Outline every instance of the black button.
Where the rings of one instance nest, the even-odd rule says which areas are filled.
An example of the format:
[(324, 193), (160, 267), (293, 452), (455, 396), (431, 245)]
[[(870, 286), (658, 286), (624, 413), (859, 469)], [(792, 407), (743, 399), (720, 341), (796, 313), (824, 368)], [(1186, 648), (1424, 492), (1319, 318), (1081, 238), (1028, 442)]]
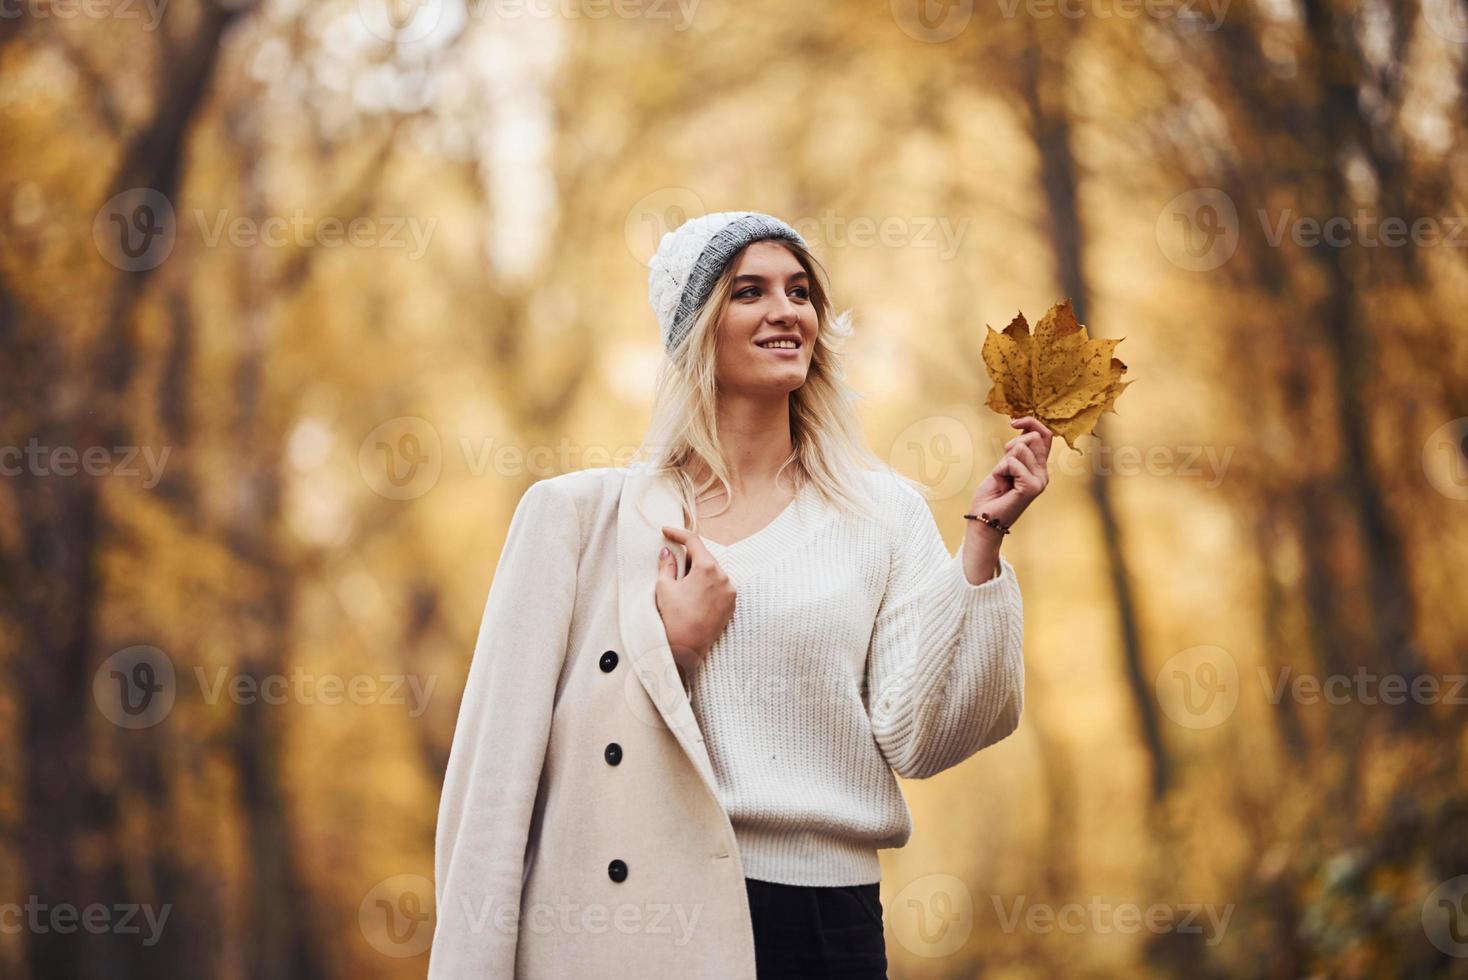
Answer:
[(625, 880), (627, 875), (627, 866), (625, 862), (619, 859), (613, 859), (608, 866), (608, 873), (610, 878), (615, 882), (621, 882)]
[(622, 750), (619, 744), (614, 742), (608, 744), (604, 752), (604, 756), (607, 763), (614, 766), (619, 764), (622, 758)]
[(600, 667), (603, 672), (611, 672), (616, 666), (618, 662), (618, 654), (612, 650), (608, 650), (601, 655), (600, 662)]

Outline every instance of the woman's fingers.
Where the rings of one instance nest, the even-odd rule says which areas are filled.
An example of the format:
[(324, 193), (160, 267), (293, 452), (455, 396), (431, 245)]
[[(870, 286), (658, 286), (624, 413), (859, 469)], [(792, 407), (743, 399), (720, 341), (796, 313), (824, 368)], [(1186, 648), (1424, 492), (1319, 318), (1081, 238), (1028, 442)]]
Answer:
[(1022, 475), (1022, 468), (1016, 466), (1016, 460), (1014, 456), (1007, 454), (998, 461), (991, 474), (1003, 484), (1004, 478), (1008, 478), (1010, 485), (1006, 493), (1011, 492), (1018, 489), (1018, 481)]
[(663, 526), (662, 530), (664, 535), (685, 546), (686, 550), (687, 564), (685, 575), (693, 569), (714, 566), (716, 563), (700, 537), (688, 529), (669, 526)]
[(663, 526), (662, 531), (665, 537), (676, 543), (684, 546), (684, 560), (676, 570), (675, 578), (680, 579), (686, 576), (691, 567), (692, 559), (692, 553), (688, 546), (689, 540), (689, 533), (686, 529), (667, 526)]
[(677, 581), (678, 575), (676, 556), (669, 547), (664, 546), (659, 553), (658, 570), (658, 576), (660, 580), (666, 579), (672, 581)]
[(1037, 476), (1045, 471), (1035, 452), (1028, 443), (1019, 443), (1012, 448), (1011, 455), (1021, 460), (1030, 472)]
[(1016, 455), (1007, 455), (1001, 460), (999, 465), (1003, 472), (1013, 477), (1015, 488), (1023, 493), (1028, 492), (1038, 492), (1041, 487), (1041, 482), (1035, 473)]
[(1030, 446), (1038, 458), (1045, 458), (1048, 454), (1048, 446), (1040, 433), (1032, 431), (1027, 431), (1010, 439), (1005, 445), (1005, 450), (1009, 451), (1015, 446), (1024, 444)]
[(1024, 430), (1026, 433), (1033, 432), (1039, 435), (1043, 443), (1044, 450), (1048, 454), (1053, 438), (1053, 432), (1040, 421), (1031, 416), (1025, 416), (1011, 421), (1010, 426)]

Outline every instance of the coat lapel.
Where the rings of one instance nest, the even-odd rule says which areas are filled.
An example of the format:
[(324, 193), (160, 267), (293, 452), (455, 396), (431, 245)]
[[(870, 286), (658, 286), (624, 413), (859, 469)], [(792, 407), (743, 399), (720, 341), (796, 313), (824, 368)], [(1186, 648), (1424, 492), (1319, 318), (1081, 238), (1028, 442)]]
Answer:
[(684, 527), (683, 509), (669, 477), (651, 473), (644, 465), (628, 466), (619, 503), (617, 527), (618, 595), (620, 619), (626, 653), (632, 660), (633, 673), (657, 712), (654, 717), (632, 700), (636, 689), (627, 690), (632, 709), (642, 715), (645, 722), (669, 727), (711, 794), (718, 800), (717, 786), (702, 735), (676, 667), (655, 600), (659, 550), (667, 544), (683, 568), (683, 548), (662, 535), (662, 526)]

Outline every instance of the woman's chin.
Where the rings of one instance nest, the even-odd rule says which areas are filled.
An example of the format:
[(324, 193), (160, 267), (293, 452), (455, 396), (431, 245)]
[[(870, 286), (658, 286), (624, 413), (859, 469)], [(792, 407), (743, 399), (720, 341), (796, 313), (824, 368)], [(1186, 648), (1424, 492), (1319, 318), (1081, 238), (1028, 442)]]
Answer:
[(789, 369), (764, 372), (760, 377), (747, 379), (731, 384), (720, 384), (721, 392), (757, 396), (761, 394), (775, 395), (786, 394), (803, 386), (807, 379), (807, 372), (803, 367), (793, 366)]

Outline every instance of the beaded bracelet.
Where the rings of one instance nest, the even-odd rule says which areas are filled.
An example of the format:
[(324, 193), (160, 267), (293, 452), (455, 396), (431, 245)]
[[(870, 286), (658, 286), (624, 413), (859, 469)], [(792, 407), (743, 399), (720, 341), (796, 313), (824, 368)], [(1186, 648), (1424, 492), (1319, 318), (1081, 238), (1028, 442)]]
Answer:
[(1009, 534), (1011, 530), (1011, 525), (1004, 524), (996, 519), (989, 516), (987, 513), (982, 512), (978, 515), (970, 514), (963, 514), (965, 519), (978, 520), (987, 525), (999, 531), (1002, 535)]

